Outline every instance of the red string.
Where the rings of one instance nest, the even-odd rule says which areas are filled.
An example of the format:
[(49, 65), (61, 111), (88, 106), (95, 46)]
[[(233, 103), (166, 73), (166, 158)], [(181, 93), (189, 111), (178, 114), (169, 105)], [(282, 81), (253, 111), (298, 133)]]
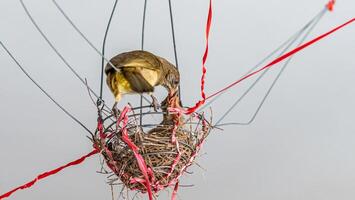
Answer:
[(251, 73), (243, 77), (224, 88), (214, 93), (206, 98), (207, 99), (209, 99), (227, 90), (244, 80), (268, 68), (274, 65), (291, 56), (303, 49), (322, 39), (327, 36), (351, 23), (355, 21), (355, 18), (353, 18), (345, 23), (323, 34), (319, 36), (288, 52), (272, 61), (268, 64), (262, 68)]
[(326, 6), (329, 11), (333, 11), (335, 2), (337, 1), (333, 0), (330, 0), (326, 5)]
[(179, 181), (177, 179), (175, 186), (174, 187), (174, 191), (173, 189), (171, 200), (175, 200), (177, 195), (179, 185)]
[[(234, 86), (240, 82), (266, 69), (278, 63), (305, 48), (320, 40), (341, 28), (353, 22), (354, 18), (345, 23), (322, 35), (321, 35), (314, 39), (302, 45), (283, 55), (277, 58), (262, 68), (247, 75), (236, 81), (224, 88), (218, 91), (207, 97), (206, 96), (204, 90), (205, 86), (205, 82), (206, 70), (205, 63), (207, 59), (208, 53), (208, 42), (211, 23), (212, 17), (212, 1), (210, 0), (209, 10), (208, 15), (206, 27), (206, 47), (205, 52), (203, 56), (202, 62), (203, 64), (202, 68), (201, 87), (201, 92), (202, 100), (199, 100), (195, 105), (195, 106), (189, 108), (185, 111), (183, 112), (186, 114), (190, 114), (194, 112), (201, 106), (205, 103), (206, 100), (223, 92)], [(335, 3), (335, 0), (330, 0), (326, 6), (329, 11), (332, 11)]]
[(196, 110), (198, 108), (205, 103), (206, 97), (204, 90), (205, 86), (205, 80), (206, 72), (207, 70), (205, 65), (208, 55), (208, 46), (209, 36), (212, 18), (212, 0), (210, 0), (209, 3), (209, 7), (207, 20), (206, 27), (206, 45), (204, 54), (202, 60), (202, 67), (201, 86), (201, 94), (202, 100), (198, 101), (194, 107), (188, 109), (186, 114), (190, 114)]
[(144, 159), (140, 153), (139, 154), (139, 149), (131, 140), (128, 135), (126, 125), (127, 127), (128, 122), (128, 118), (127, 114), (130, 110), (130, 106), (126, 106), (123, 110), (119, 119), (123, 119), (122, 130), (122, 139), (133, 152), (138, 164), (138, 166), (140, 169), (144, 177), (144, 184), (147, 190), (148, 195), (150, 200), (153, 200), (153, 196), (151, 188), (151, 183), (149, 177), (149, 171)]
[(21, 190), (32, 187), (36, 182), (49, 176), (56, 174), (62, 170), (68, 167), (80, 164), (81, 163), (87, 158), (98, 153), (100, 151), (96, 149), (94, 149), (94, 150), (78, 159), (67, 164), (50, 171), (45, 172), (37, 176), (36, 178), (29, 182), (10, 191), (0, 196), (0, 200), (8, 197), (18, 190), (22, 189)]

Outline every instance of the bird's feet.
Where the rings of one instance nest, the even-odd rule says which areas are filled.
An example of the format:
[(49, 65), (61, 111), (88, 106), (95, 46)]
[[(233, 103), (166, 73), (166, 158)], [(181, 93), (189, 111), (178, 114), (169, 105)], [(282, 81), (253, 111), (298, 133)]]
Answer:
[(120, 111), (117, 107), (117, 102), (115, 102), (112, 108), (112, 112), (115, 117), (118, 118), (119, 114), (120, 116)]
[(155, 112), (157, 112), (159, 108), (160, 109), (161, 109), (161, 105), (160, 104), (156, 98), (157, 97), (155, 97), (152, 95), (150, 95), (152, 99), (152, 105)]

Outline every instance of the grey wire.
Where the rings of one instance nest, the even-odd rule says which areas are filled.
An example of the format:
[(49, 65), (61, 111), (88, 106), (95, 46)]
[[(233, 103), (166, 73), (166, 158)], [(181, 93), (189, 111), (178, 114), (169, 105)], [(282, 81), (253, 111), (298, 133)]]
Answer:
[(172, 7), (171, 0), (168, 0), (169, 4), (170, 21), (171, 27), (172, 37), (174, 53), (175, 63), (176, 68), (179, 69), (178, 60), (177, 52), (176, 41), (175, 32), (174, 23)]
[[(249, 121), (240, 123), (239, 122), (225, 123), (222, 125), (248, 125), (252, 123), (255, 119), (260, 110), (277, 82), (284, 71), (287, 67), (291, 60), (292, 60), (293, 56), (289, 57), (291, 58), (288, 58), (282, 67), (265, 94), (262, 100), (259, 104), (251, 119)], [(319, 15), (315, 17), (312, 21), (305, 26), (307, 29), (311, 24), (311, 26), (306, 32), (297, 45), (298, 46), (302, 44), (312, 31), (318, 23), (327, 10), (323, 9)], [(260, 79), (268, 70), (267, 68), (258, 78), (248, 89), (228, 110), (227, 111), (216, 123), (215, 126), (222, 126), (221, 122), (235, 107), (240, 101), (255, 85)], [(291, 44), (286, 47), (280, 55), (282, 55), (289, 47), (291, 45), (299, 38), (297, 37)]]
[[(243, 75), (240, 77), (243, 77), (247, 75), (253, 71), (267, 60), (269, 59), (275, 54), (279, 51), (286, 45), (296, 37), (302, 32), (303, 32), (304, 28), (314, 21), (317, 18), (325, 11), (323, 10), (317, 14), (314, 18), (303, 27), (299, 30), (293, 35), (280, 45), (278, 47), (265, 57), (259, 62), (251, 68)], [(217, 100), (224, 94), (230, 90), (228, 90), (219, 94), (199, 109), (198, 108), (198, 112), (203, 110), (205, 109), (212, 104)]]
[(104, 37), (102, 47), (102, 54), (103, 56), (101, 58), (101, 74), (100, 91), (100, 99), (102, 100), (103, 87), (104, 67), (104, 61), (105, 61), (104, 57), (105, 53), (106, 41), (108, 33), (111, 23), (114, 13), (115, 12), (118, 0), (115, 0), (114, 6), (113, 6), (111, 14), (106, 28)]
[(45, 40), (52, 49), (57, 55), (71, 71), (82, 83), (86, 88), (88, 87), (91, 93), (92, 92), (98, 99), (98, 95), (87, 85), (85, 81), (74, 69), (67, 61), (62, 55), (55, 47), (53, 44), (44, 33), (38, 25), (30, 13), (23, 1), (24, 0), (20, 0), (20, 2), (26, 14), (30, 20), (37, 30)]
[(143, 16), (142, 22), (142, 26), (141, 39), (141, 50), (145, 49), (144, 48), (145, 31), (145, 26), (146, 16), (147, 0), (144, 0)]
[[(169, 6), (170, 22), (172, 35), (173, 47), (174, 52), (175, 64), (176, 68), (179, 69), (178, 58), (177, 53), (177, 49), (175, 33), (174, 22), (172, 7), (171, 0), (168, 0)], [(178, 91), (180, 101), (181, 103), (181, 96), (182, 98), (181, 91), (181, 81), (179, 84)]]
[[(141, 41), (141, 50), (144, 50), (144, 46), (145, 32), (145, 28), (146, 12), (147, 4), (147, 0), (145, 0), (144, 3), (143, 15), (142, 24)], [(140, 103), (140, 125), (142, 125), (143, 121), (143, 98), (144, 98), (143, 94), (141, 94)]]
[(21, 70), (32, 82), (58, 107), (68, 116), (83, 128), (89, 133), (92, 135), (94, 134), (80, 121), (75, 117), (61, 105), (45, 90), (43, 89), (41, 85), (34, 80), (31, 76), (22, 66), (12, 54), (0, 40), (0, 44), (7, 53), (11, 58), (17, 65)]
[[(291, 37), (283, 43), (273, 51), (264, 58), (258, 63), (251, 68), (242, 76), (240, 77), (243, 77), (247, 75), (258, 67), (263, 63), (270, 58), (275, 54), (283, 47), (293, 39), (296, 35), (294, 35)], [(198, 108), (198, 112), (201, 111), (205, 110), (206, 108), (212, 104), (221, 97), (224, 93), (228, 91), (228, 90), (226, 91), (221, 93), (215, 97), (214, 98), (199, 109)]]
[[(93, 44), (74, 23), (69, 17), (55, 0), (52, 0), (55, 5), (61, 13), (72, 26), (79, 34), (89, 45), (90, 46), (111, 66), (116, 70), (119, 71), (121, 71), (116, 67), (105, 57), (104, 56)], [(144, 99), (149, 103), (151, 103), (147, 98), (143, 96)]]
[(52, 1), (57, 8), (66, 19), (72, 26), (81, 36), (100, 56), (116, 70), (119, 71), (121, 71), (113, 65), (97, 48), (93, 44), (80, 30), (73, 22), (64, 11), (60, 6), (55, 0), (52, 0)]
[[(217, 125), (235, 108), (254, 87), (264, 76), (270, 69), (269, 67), (268, 69), (264, 70), (258, 77), (248, 88), (232, 105), (217, 121), (215, 125)], [(308, 24), (303, 27), (296, 37), (295, 36), (291, 42), (280, 52), (278, 56), (280, 56), (284, 54), (297, 40), (302, 34), (309, 26), (312, 23), (310, 22), (314, 22), (315, 18), (313, 18)], [(287, 61), (286, 63), (288, 63)]]

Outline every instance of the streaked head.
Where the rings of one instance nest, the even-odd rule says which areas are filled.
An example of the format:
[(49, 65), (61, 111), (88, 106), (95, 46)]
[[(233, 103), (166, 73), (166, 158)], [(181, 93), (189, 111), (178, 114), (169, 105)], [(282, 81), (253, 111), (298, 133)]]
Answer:
[(168, 68), (170, 68), (165, 75), (165, 81), (164, 85), (169, 91), (170, 95), (175, 93), (177, 91), (180, 84), (180, 75), (178, 70), (173, 66), (172, 66)]

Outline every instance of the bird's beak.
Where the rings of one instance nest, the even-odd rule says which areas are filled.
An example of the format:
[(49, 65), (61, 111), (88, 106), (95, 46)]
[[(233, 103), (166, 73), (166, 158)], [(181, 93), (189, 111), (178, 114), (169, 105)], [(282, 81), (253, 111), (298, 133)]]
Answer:
[(174, 99), (175, 103), (175, 105), (173, 106), (178, 107), (183, 107), (180, 99), (180, 95), (178, 89), (175, 89), (175, 91), (170, 93), (169, 96), (170, 98)]

